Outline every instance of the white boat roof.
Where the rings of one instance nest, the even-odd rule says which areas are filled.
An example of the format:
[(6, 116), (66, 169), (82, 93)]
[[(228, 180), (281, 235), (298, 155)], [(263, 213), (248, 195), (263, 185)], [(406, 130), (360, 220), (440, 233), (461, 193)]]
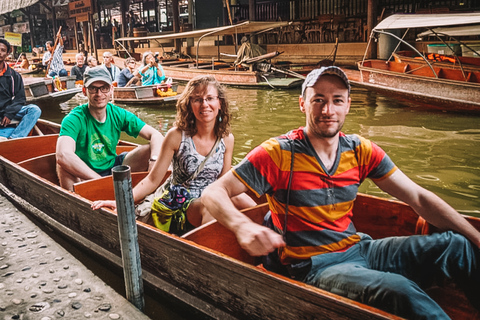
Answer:
[(197, 30), (177, 33), (168, 33), (151, 36), (139, 37), (125, 37), (116, 39), (116, 41), (146, 40), (174, 39), (185, 38), (197, 38), (208, 34), (209, 36), (224, 35), (229, 35), (237, 33), (249, 33), (263, 31), (280, 27), (287, 26), (290, 22), (268, 22), (250, 21), (246, 21), (235, 25)]
[(373, 30), (374, 31), (378, 30), (395, 29), (417, 28), (421, 28), (423, 27), (428, 28), (465, 25), (472, 24), (480, 24), (480, 12), (475, 13), (462, 13), (440, 14), (395, 14), (388, 17), (381, 21)]
[(478, 25), (472, 25), (456, 27), (441, 27), (426, 31), (419, 34), (418, 33), (418, 37), (422, 37), (429, 36), (437, 34), (440, 36), (471, 36), (480, 35), (480, 24), (476, 24)]

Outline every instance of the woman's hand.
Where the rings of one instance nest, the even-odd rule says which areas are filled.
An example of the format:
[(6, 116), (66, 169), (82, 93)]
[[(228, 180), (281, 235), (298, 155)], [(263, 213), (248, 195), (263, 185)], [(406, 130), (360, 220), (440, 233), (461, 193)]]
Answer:
[(94, 201), (91, 206), (92, 209), (94, 210), (99, 209), (103, 207), (106, 207), (115, 210), (116, 208), (116, 201), (112, 200), (97, 200), (99, 201)]

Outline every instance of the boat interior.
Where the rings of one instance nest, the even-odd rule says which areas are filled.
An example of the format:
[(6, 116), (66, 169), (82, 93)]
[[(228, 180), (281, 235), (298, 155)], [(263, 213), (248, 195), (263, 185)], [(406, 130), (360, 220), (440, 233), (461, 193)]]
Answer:
[[(437, 230), (420, 217), (406, 204), (394, 200), (380, 201), (376, 197), (359, 194), (355, 202), (354, 211), (354, 222), (358, 231), (369, 234), (374, 238), (381, 238), (387, 236), (404, 236), (418, 234), (427, 234)], [(33, 136), (23, 139), (5, 141), (0, 143), (0, 154), (5, 158), (16, 163), (23, 168), (53, 184), (58, 185), (58, 179), (56, 175), (55, 148), (58, 134), (49, 131), (56, 131), (40, 125), (39, 131), (43, 130), (47, 134), (41, 135), (34, 132)], [(262, 268), (260, 259), (249, 255), (240, 247), (234, 234), (214, 220), (185, 234), (181, 238), (234, 258), (251, 265)], [(480, 317), (479, 312), (474, 309), (468, 301), (463, 292), (447, 281), (432, 286), (427, 292), (454, 318), (459, 319), (472, 318), (472, 314)], [(97, 179), (82, 182), (75, 185), (75, 194), (88, 202), (101, 199), (114, 199), (112, 176)], [(257, 223), (262, 224), (264, 215), (268, 212), (268, 205), (264, 199), (257, 199), (260, 204), (255, 207), (244, 210), (244, 213)], [(136, 185), (147, 173), (132, 173), (132, 186)], [(127, 143), (118, 147), (119, 152), (133, 149), (135, 145)], [(146, 218), (137, 222), (151, 228), (155, 227)], [(470, 222), (480, 229), (480, 219), (471, 219)], [(115, 214), (112, 210), (107, 209), (111, 214)]]

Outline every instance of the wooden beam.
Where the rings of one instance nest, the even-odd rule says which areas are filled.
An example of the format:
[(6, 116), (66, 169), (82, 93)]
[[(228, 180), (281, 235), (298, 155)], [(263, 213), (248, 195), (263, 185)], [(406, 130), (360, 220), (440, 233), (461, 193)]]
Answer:
[(39, 3), (45, 7), (49, 12), (52, 12), (52, 8), (47, 5), (43, 0), (39, 0)]

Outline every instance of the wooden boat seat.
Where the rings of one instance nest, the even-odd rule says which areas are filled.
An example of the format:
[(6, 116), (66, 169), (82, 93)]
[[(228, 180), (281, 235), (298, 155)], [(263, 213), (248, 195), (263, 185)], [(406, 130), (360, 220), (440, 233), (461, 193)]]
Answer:
[(56, 156), (54, 152), (47, 154), (32, 158), (24, 161), (18, 162), (18, 165), (27, 170), (59, 186), (59, 182), (56, 171)]
[(56, 147), (56, 143), (58, 138), (58, 134), (48, 134), (50, 135), (36, 136), (30, 136), (23, 139), (15, 139), (3, 141), (0, 144), (0, 155), (9, 160), (16, 163), (32, 158), (47, 154), (55, 153)]

